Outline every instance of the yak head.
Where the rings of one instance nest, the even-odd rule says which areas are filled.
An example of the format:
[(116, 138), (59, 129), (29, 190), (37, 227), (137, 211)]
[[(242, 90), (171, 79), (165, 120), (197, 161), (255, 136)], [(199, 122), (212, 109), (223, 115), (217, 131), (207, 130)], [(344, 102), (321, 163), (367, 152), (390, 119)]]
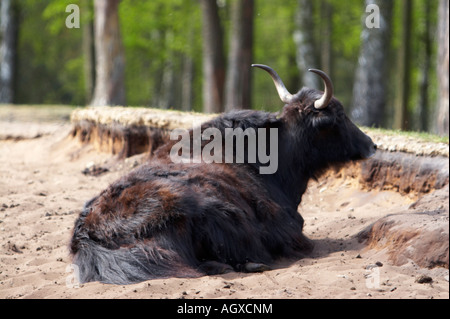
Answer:
[(280, 116), (285, 128), (285, 135), (289, 141), (292, 154), (296, 152), (298, 157), (309, 158), (317, 164), (318, 168), (340, 163), (368, 158), (375, 154), (376, 146), (371, 139), (365, 134), (345, 115), (343, 105), (333, 97), (333, 85), (331, 80), (323, 71), (312, 69), (308, 71), (315, 73), (321, 77), (325, 85), (324, 92), (308, 88), (302, 88), (297, 94), (290, 94), (276, 72), (268, 66), (257, 64), (251, 66), (260, 68), (268, 72), (272, 78), (281, 99), (285, 104)]

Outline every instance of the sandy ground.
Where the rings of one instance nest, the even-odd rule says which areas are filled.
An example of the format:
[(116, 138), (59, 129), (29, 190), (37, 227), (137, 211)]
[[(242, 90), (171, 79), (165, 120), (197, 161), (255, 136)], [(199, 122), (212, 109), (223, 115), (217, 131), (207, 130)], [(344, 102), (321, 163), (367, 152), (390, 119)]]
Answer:
[[(324, 180), (312, 183), (299, 209), (306, 221), (305, 231), (308, 236), (315, 240), (316, 248), (311, 256), (279, 269), (256, 274), (231, 273), (225, 275), (186, 279), (174, 279), (154, 280), (127, 286), (105, 285), (97, 282), (79, 285), (75, 282), (67, 247), (74, 222), (85, 202), (144, 159), (141, 155), (119, 162), (107, 154), (100, 154), (88, 146), (82, 146), (67, 137), (71, 126), (67, 123), (46, 123), (0, 122), (0, 298), (234, 298), (449, 298), (448, 269), (436, 268), (431, 270), (420, 268), (411, 261), (403, 266), (390, 265), (386, 252), (368, 250), (354, 238), (357, 233), (379, 218), (388, 214), (405, 211), (416, 198), (403, 197), (393, 192), (366, 192), (359, 190), (354, 180)], [(93, 164), (109, 167), (110, 171), (97, 177), (82, 174), (83, 170)], [(431, 283), (416, 283), (421, 274), (433, 278)]]

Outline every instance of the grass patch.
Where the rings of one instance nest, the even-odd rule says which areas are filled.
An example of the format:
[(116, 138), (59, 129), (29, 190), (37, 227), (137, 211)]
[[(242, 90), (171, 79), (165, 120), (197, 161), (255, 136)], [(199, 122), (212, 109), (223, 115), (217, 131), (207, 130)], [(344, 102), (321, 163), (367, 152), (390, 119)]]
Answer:
[(425, 142), (438, 143), (442, 143), (449, 144), (449, 137), (444, 137), (429, 133), (424, 132), (406, 131), (397, 130), (393, 130), (378, 128), (372, 128), (362, 127), (363, 130), (369, 133), (379, 134), (389, 136), (400, 136), (408, 138), (411, 138)]
[(77, 108), (76, 106), (62, 105), (22, 105), (4, 104), (0, 104), (0, 121), (5, 121), (10, 122), (14, 121), (29, 122), (70, 122), (70, 113)]

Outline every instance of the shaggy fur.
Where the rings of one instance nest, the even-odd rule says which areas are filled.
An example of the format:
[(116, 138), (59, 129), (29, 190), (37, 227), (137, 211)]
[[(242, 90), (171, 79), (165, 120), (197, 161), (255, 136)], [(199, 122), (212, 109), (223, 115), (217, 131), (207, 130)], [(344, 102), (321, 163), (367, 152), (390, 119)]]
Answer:
[(310, 178), (318, 178), (325, 169), (350, 161), (366, 158), (373, 154), (375, 147), (371, 139), (361, 132), (345, 115), (341, 104), (334, 98), (326, 109), (316, 110), (312, 104), (321, 96), (321, 92), (303, 88), (296, 96), (296, 102), (285, 106), (280, 114), (276, 114), (254, 111), (238, 111), (222, 115), (202, 125), (202, 130), (212, 126), (224, 132), (225, 128), (278, 128), (278, 171), (272, 175), (260, 175), (258, 169), (260, 163), (226, 164), (173, 164), (168, 155), (176, 141), (171, 141), (160, 147), (151, 161), (115, 182), (97, 196), (86, 203), (75, 225), (70, 247), (82, 282), (95, 281), (118, 284), (129, 284), (155, 278), (174, 277), (194, 277), (231, 271), (261, 271), (281, 259), (299, 259), (314, 246), (302, 233), (304, 221), (297, 209)]

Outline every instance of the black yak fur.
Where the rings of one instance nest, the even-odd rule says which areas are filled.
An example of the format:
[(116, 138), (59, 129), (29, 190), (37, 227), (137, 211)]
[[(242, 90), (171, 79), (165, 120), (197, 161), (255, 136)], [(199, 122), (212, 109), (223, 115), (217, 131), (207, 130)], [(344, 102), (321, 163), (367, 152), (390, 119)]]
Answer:
[(312, 104), (323, 94), (317, 90), (303, 89), (296, 95), (296, 102), (285, 106), (280, 113), (269, 113), (257, 111), (236, 111), (222, 115), (202, 125), (201, 130), (214, 126), (223, 132), (225, 128), (278, 128), (278, 171), (271, 175), (260, 175), (258, 169), (259, 163), (228, 164), (224, 163), (173, 164), (168, 155), (171, 148), (177, 141), (170, 141), (159, 148), (151, 160), (112, 184), (108, 188), (86, 203), (75, 225), (70, 246), (74, 264), (78, 266), (81, 282), (96, 281), (117, 284), (128, 284), (156, 278), (177, 277), (195, 277), (232, 271), (256, 271), (265, 270), (281, 259), (299, 259), (311, 250), (314, 244), (302, 233), (304, 221), (297, 210), (310, 179), (319, 177), (327, 168), (355, 160), (366, 158), (374, 153), (374, 143), (345, 116), (341, 104), (334, 98), (326, 109), (316, 110)]

